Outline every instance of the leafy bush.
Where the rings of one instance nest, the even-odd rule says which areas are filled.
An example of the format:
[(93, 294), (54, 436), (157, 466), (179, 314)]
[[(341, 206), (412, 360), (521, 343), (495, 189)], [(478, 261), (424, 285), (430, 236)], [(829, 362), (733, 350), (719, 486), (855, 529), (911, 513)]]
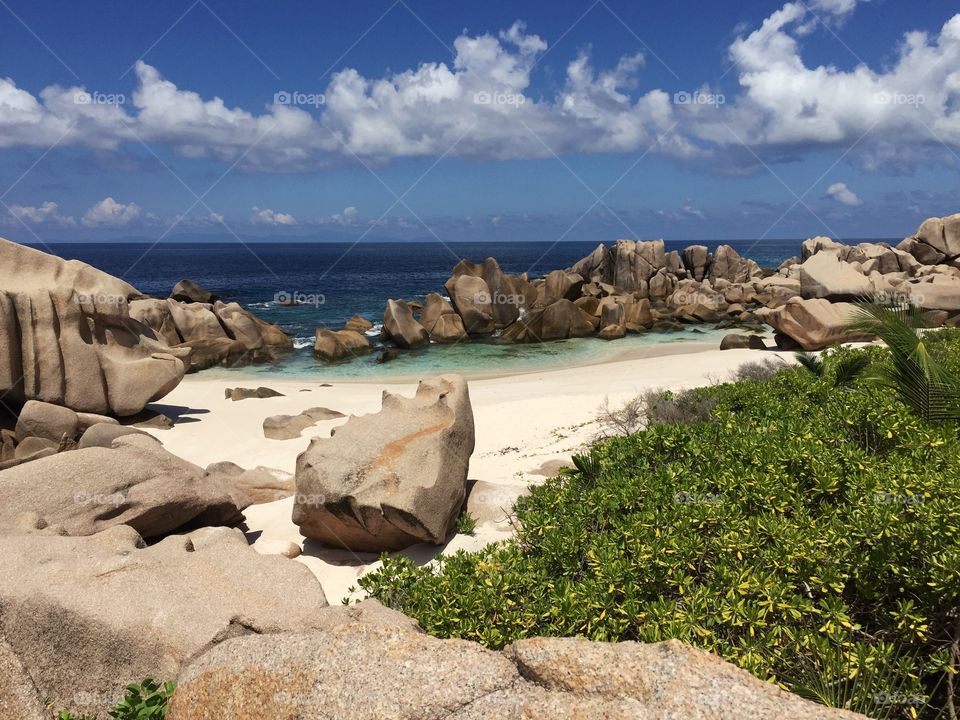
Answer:
[(470, 513), (466, 511), (459, 515), (456, 522), (456, 531), (459, 533), (469, 535), (473, 535), (476, 529), (477, 521)]
[[(146, 678), (142, 683), (127, 685), (124, 698), (107, 714), (114, 720), (162, 720), (166, 715), (168, 702), (175, 689), (175, 683), (166, 681), (162, 686), (151, 678)], [(64, 709), (57, 716), (57, 720), (96, 720), (87, 715), (76, 716)]]
[[(697, 390), (711, 422), (654, 423), (643, 432), (598, 443), (569, 470), (535, 488), (515, 505), (517, 536), (472, 554), (461, 552), (420, 568), (404, 557), (385, 558), (382, 568), (360, 580), (361, 586), (384, 603), (415, 617), (427, 631), (437, 636), (468, 638), (497, 649), (519, 638), (546, 635), (649, 642), (675, 638), (717, 654), (755, 674), (828, 703), (864, 710), (878, 717), (929, 716), (947, 704), (960, 645), (960, 446), (956, 424), (932, 425), (909, 411), (888, 388), (862, 383), (853, 391), (833, 387), (839, 364), (856, 355), (881, 366), (891, 361), (883, 348), (831, 352), (822, 378), (797, 367), (782, 370), (767, 382), (742, 382)], [(960, 366), (960, 336), (945, 332), (927, 343), (946, 368)]]

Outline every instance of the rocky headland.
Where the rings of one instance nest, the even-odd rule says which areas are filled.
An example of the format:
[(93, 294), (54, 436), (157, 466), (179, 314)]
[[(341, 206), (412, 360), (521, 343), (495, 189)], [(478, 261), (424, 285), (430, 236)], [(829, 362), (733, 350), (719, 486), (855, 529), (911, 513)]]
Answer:
[[(463, 260), (455, 266), (441, 293), (429, 292), (422, 303), (389, 299), (383, 315), (382, 338), (391, 349), (383, 359), (395, 358), (395, 351), (442, 343), (483, 342), (526, 343), (592, 336), (612, 341), (633, 333), (676, 330), (691, 323), (756, 331), (772, 327), (778, 348), (817, 350), (838, 342), (864, 339), (846, 331), (852, 301), (870, 298), (906, 301), (923, 309), (929, 326), (955, 325), (960, 314), (960, 215), (926, 220), (915, 233), (895, 246), (883, 242), (847, 245), (822, 236), (803, 241), (798, 255), (773, 268), (762, 268), (724, 244), (712, 252), (702, 244), (667, 253), (663, 240), (645, 241), (620, 240), (611, 246), (602, 245), (569, 268), (557, 269), (542, 278), (506, 274), (494, 257), (479, 263)], [(367, 354), (374, 348), (362, 333), (372, 324), (356, 316), (341, 330), (318, 329), (315, 352), (322, 361), (339, 361)], [(763, 347), (762, 341), (732, 336), (725, 347)]]

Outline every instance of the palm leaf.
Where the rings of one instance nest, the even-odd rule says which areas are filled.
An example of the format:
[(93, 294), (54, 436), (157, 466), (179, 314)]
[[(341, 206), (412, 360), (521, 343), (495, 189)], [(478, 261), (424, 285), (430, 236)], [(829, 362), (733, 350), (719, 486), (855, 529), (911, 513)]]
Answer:
[(878, 368), (873, 380), (894, 390), (903, 402), (918, 415), (928, 421), (960, 420), (960, 382), (937, 363), (930, 353), (922, 335), (923, 322), (919, 308), (909, 305), (888, 306), (875, 302), (860, 302), (849, 329), (854, 332), (876, 335), (886, 344), (890, 352), (890, 365)]
[(795, 357), (799, 364), (801, 365), (814, 375), (818, 377), (822, 377), (824, 373), (824, 362), (819, 356), (807, 351), (800, 351), (795, 353)]
[(836, 369), (834, 379), (834, 387), (848, 387), (854, 383), (865, 371), (870, 364), (870, 358), (865, 355), (850, 355), (837, 361)]

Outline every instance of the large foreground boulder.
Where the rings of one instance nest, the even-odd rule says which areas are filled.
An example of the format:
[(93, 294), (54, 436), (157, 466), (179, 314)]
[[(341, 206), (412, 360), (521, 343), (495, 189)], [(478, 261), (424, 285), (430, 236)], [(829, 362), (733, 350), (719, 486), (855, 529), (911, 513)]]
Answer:
[(157, 440), (143, 433), (113, 439), (113, 448), (91, 447), (47, 456), (0, 472), (0, 535), (36, 530), (77, 536), (94, 534), (114, 525), (128, 524), (144, 537), (160, 536), (187, 525), (231, 525), (242, 521), (241, 509), (226, 488), (206, 477), (202, 469), (167, 452)]
[(250, 720), (357, 720), (392, 718), (411, 720), (480, 720), (492, 718), (543, 720), (588, 720), (678, 718), (697, 720), (854, 720), (863, 716), (818, 705), (789, 694), (713, 656), (673, 641), (654, 644), (592, 642), (587, 640), (541, 638), (519, 641), (500, 654), (464, 640), (441, 640), (427, 635), (380, 610), (381, 619), (374, 616), (374, 606), (354, 620), (347, 615), (372, 602), (368, 601), (355, 609), (329, 608), (319, 613), (332, 619), (324, 631), (239, 638), (223, 643), (193, 662), (181, 673), (167, 720), (218, 720), (235, 717)]
[(358, 551), (397, 550), (419, 542), (439, 544), (445, 540), (464, 500), (469, 462), (475, 444), (473, 415), (465, 379), (454, 374), (419, 383), (414, 399), (384, 392), (382, 409), (379, 413), (352, 418), (328, 438), (315, 438), (297, 460), (293, 520), (304, 535), (331, 545)]
[(854, 315), (856, 306), (849, 303), (831, 303), (825, 299), (810, 299), (792, 298), (783, 306), (776, 308), (762, 308), (756, 311), (755, 316), (775, 329), (778, 333), (789, 337), (805, 350), (819, 350), (834, 344), (848, 342), (869, 341), (872, 337), (850, 332), (848, 326)]
[(318, 582), (305, 566), (279, 557), (261, 555), (249, 547), (240, 530), (206, 529), (187, 536), (172, 536), (148, 548), (130, 527), (114, 527), (100, 534), (82, 538), (33, 535), (0, 538), (0, 631), (41, 693), (57, 708), (68, 708), (75, 713), (102, 713), (122, 696), (124, 684), (146, 678), (175, 679), (183, 663), (228, 639), (246, 635), (314, 628), (326, 600)]
[(9, 402), (19, 403), (33, 399), (88, 412), (131, 416), (172, 390), (184, 377), (186, 350), (172, 350), (154, 330), (130, 317), (128, 303), (140, 293), (123, 281), (78, 261), (68, 261), (0, 238), (0, 394)]

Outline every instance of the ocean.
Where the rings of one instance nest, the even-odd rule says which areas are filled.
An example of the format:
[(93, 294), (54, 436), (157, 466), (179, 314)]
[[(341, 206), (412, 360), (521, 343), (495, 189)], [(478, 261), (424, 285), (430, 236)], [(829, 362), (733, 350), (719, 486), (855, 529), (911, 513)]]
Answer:
[[(667, 342), (702, 340), (718, 341), (725, 332), (692, 327), (676, 334), (648, 333), (609, 343), (595, 338), (561, 341), (535, 346), (508, 346), (478, 343), (448, 347), (437, 345), (405, 354), (390, 363), (377, 365), (373, 357), (332, 365), (315, 360), (311, 351), (317, 327), (336, 329), (356, 313), (380, 325), (387, 298), (420, 299), (431, 290), (445, 295), (443, 284), (460, 258), (478, 261), (495, 256), (505, 272), (541, 276), (554, 269), (568, 267), (593, 250), (597, 243), (562, 242), (470, 243), (246, 243), (122, 243), (56, 244), (43, 248), (65, 258), (78, 259), (129, 282), (145, 294), (166, 297), (179, 279), (188, 278), (228, 300), (239, 302), (265, 320), (278, 324), (294, 337), (296, 350), (279, 363), (221, 372), (250, 375), (293, 374), (338, 377), (366, 377), (415, 376), (455, 370), (471, 373), (524, 371), (597, 361), (607, 354)], [(764, 267), (772, 267), (800, 252), (800, 240), (726, 242)], [(294, 297), (305, 304), (285, 308), (276, 302), (285, 297)], [(680, 250), (693, 242), (667, 242), (667, 250)], [(721, 243), (702, 242), (712, 248)]]

